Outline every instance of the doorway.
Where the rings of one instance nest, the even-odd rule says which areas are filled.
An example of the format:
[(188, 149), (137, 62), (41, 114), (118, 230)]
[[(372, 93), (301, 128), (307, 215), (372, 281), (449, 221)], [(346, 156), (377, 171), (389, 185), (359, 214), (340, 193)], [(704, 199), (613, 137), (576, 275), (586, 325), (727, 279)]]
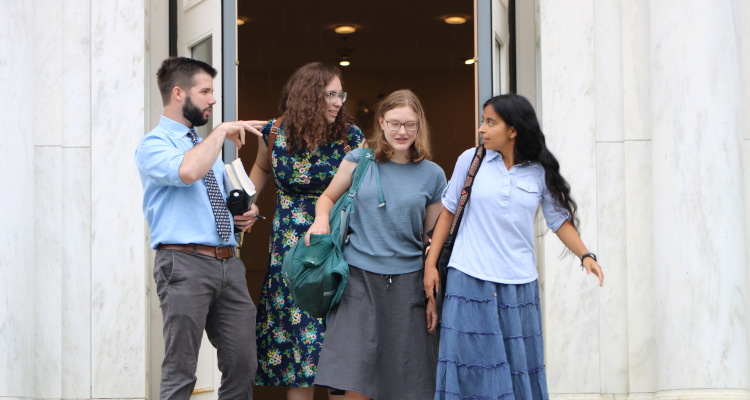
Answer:
[[(319, 3), (300, 0), (277, 2), (245, 0), (238, 2), (238, 81), (238, 119), (269, 119), (279, 116), (280, 92), (289, 77), (298, 68), (307, 63), (317, 61), (339, 66), (348, 96), (345, 106), (367, 138), (373, 137), (373, 109), (379, 100), (397, 89), (408, 88), (415, 92), (423, 104), (432, 133), (433, 161), (442, 167), (450, 180), (455, 161), (463, 151), (475, 145), (476, 123), (475, 96), (475, 67), (465, 62), (474, 58), (474, 0), (435, 0), (426, 7), (424, 2), (396, 0), (384, 0), (377, 2), (353, 2), (335, 1), (323, 7)], [(249, 292), (258, 305), (268, 261), (269, 237), (276, 196), (272, 180), (259, 198), (259, 209), (269, 220), (260, 222), (244, 237), (243, 258), (247, 263)], [(255, 387), (254, 392), (257, 399), (285, 399), (283, 387)], [(248, 169), (253, 165), (258, 143), (251, 139), (237, 154)], [(343, 25), (353, 26), (357, 31), (347, 34), (336, 34), (335, 28)], [(445, 18), (456, 15), (465, 19), (464, 24), (447, 24)], [(327, 399), (326, 390), (317, 388), (315, 399)], [(340, 66), (340, 61), (349, 61), (349, 66)]]

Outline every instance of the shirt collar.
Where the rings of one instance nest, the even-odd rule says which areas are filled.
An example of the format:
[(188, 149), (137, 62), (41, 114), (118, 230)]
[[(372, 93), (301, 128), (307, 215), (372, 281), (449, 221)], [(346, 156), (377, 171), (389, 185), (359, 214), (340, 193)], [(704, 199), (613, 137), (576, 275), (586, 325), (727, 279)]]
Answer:
[(492, 160), (498, 156), (500, 156), (501, 161), (502, 159), (502, 157), (500, 153), (494, 150), (486, 150), (485, 160), (487, 161), (491, 161)]
[(175, 136), (180, 137), (186, 136), (189, 132), (191, 128), (188, 127), (180, 123), (170, 119), (162, 115), (160, 119), (159, 127), (160, 126), (167, 130), (171, 134)]
[[(498, 157), (499, 157), (499, 161), (502, 161), (502, 155), (500, 152), (493, 150), (486, 150), (485, 161), (490, 161)], [(519, 164), (521, 166), (528, 166), (532, 165), (532, 161), (525, 161)]]

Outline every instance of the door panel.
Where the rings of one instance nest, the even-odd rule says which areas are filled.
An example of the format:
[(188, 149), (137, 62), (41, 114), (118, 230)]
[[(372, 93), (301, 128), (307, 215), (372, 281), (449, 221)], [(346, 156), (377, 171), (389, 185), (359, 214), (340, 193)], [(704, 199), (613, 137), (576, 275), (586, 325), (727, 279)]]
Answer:
[(221, 0), (177, 0), (177, 22), (178, 30), (177, 41), (178, 55), (184, 57), (193, 57), (193, 48), (200, 48), (209, 37), (211, 41), (211, 65), (219, 72), (214, 80), (214, 95), (218, 101), (213, 107), (211, 130), (222, 122), (222, 45), (222, 24), (221, 15), (222, 7)]
[(492, 63), (492, 94), (493, 96), (509, 92), (510, 83), (509, 52), (509, 45), (510, 40), (508, 16), (508, 7), (507, 0), (492, 0), (491, 4), (492, 20), (492, 30), (491, 37), (493, 41), (492, 52), (493, 52)]
[[(510, 79), (509, 68), (509, 53), (508, 44), (510, 39), (508, 19), (508, 0), (475, 0), (475, 7), (476, 23), (477, 89), (478, 119), (481, 120), (483, 111), (482, 104), (493, 96), (499, 94), (508, 93)], [(477, 134), (477, 142), (481, 141)]]
[[(222, 5), (221, 0), (177, 0), (177, 44), (178, 56), (189, 57), (206, 62), (216, 69), (218, 73), (214, 80), (214, 96), (217, 100), (208, 122), (205, 126), (196, 128), (197, 133), (202, 137), (206, 137), (214, 128), (222, 122), (222, 26)], [(196, 373), (197, 380), (191, 398), (195, 400), (214, 400), (218, 398), (218, 389), (220, 385), (221, 374), (218, 368), (216, 349), (212, 346), (204, 331), (199, 354), (198, 363)]]

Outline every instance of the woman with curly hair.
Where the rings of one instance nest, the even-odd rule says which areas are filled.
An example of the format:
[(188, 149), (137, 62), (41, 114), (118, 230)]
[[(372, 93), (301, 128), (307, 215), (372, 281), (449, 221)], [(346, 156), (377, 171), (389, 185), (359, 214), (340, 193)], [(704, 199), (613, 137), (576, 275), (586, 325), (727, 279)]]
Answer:
[(259, 366), (255, 381), (257, 386), (288, 386), (287, 399), (313, 399), (313, 384), (324, 336), (322, 321), (313, 318), (296, 306), (281, 276), (282, 261), (287, 251), (302, 237), (314, 220), (316, 201), (332, 180), (346, 154), (364, 144), (365, 139), (361, 131), (346, 114), (343, 105), (347, 95), (342, 88), (341, 72), (336, 68), (320, 63), (311, 63), (302, 67), (293, 74), (283, 89), (280, 109), (282, 117), (270, 120), (263, 128), (256, 160), (249, 176), (258, 191), (263, 189), (270, 178), (274, 177), (277, 199), (271, 235), (269, 265), (265, 278), (257, 315), (257, 345)]

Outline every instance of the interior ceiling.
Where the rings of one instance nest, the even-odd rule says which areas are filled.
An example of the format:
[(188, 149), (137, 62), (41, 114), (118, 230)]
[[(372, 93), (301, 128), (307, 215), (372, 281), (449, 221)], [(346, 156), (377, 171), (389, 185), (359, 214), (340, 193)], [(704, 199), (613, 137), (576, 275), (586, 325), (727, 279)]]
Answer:
[[(399, 69), (404, 68), (437, 69), (471, 68), (463, 62), (473, 56), (473, 0), (386, 0), (372, 1), (350, 0), (315, 1), (305, 0), (238, 0), (238, 16), (247, 21), (238, 28), (238, 42), (240, 70), (293, 70), (308, 62), (319, 61), (336, 65), (347, 54), (351, 62), (347, 69)], [(347, 37), (335, 33), (334, 28), (340, 25), (353, 25), (358, 30)], [(467, 17), (467, 23), (460, 25), (447, 25), (442, 19), (454, 15)]]

